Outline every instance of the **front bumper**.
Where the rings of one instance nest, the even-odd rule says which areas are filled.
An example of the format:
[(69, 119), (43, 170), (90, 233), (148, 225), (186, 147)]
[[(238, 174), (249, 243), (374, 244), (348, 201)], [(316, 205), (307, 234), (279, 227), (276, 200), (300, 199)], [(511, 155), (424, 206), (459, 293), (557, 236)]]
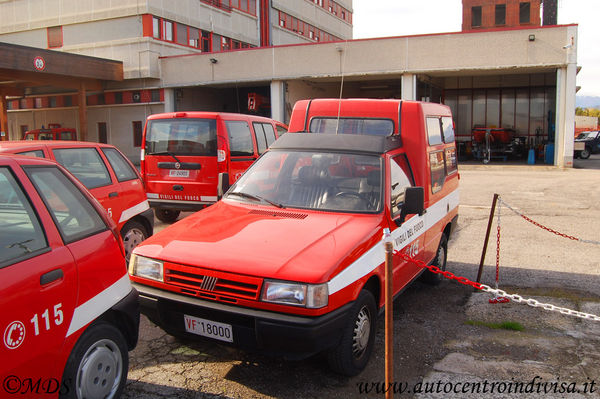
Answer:
[[(348, 314), (352, 302), (327, 314), (315, 318), (241, 307), (189, 297), (135, 283), (131, 283), (139, 291), (141, 313), (170, 333), (176, 335), (184, 335), (190, 338), (214, 340), (186, 332), (184, 324), (184, 314), (231, 325), (233, 332), (233, 345), (243, 349), (263, 352), (280, 356), (290, 359), (302, 359), (322, 351), (337, 344), (341, 337), (341, 332), (347, 323)], [(215, 342), (226, 344), (225, 342), (215, 340)]]

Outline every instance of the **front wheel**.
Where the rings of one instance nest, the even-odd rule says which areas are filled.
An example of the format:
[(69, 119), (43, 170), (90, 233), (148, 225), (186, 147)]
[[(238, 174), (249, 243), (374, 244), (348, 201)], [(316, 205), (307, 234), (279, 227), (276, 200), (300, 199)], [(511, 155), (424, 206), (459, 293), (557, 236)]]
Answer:
[(138, 222), (131, 220), (125, 224), (121, 230), (121, 235), (123, 240), (126, 256), (127, 263), (129, 261), (133, 249), (148, 237), (148, 234), (144, 226)]
[(177, 219), (179, 217), (180, 211), (164, 209), (157, 209), (155, 213), (157, 218), (161, 221), (165, 223), (170, 223), (168, 224), (174, 223)]
[(328, 357), (330, 367), (336, 372), (348, 376), (354, 376), (360, 373), (366, 366), (373, 350), (376, 326), (376, 317), (377, 311), (374, 297), (370, 291), (362, 290), (350, 311), (346, 326), (342, 332), (342, 336), (340, 342), (334, 347), (329, 350)]
[(590, 149), (586, 148), (580, 152), (580, 158), (583, 159), (588, 159), (590, 157), (591, 153)]
[[(437, 267), (442, 271), (446, 271), (447, 251), (448, 239), (444, 233), (442, 233), (436, 255), (434, 259), (431, 264)], [(422, 281), (428, 284), (434, 285), (438, 285), (442, 279), (442, 275), (437, 273), (433, 273), (427, 269), (422, 275)]]
[(118, 329), (111, 324), (101, 322), (90, 327), (84, 332), (76, 344), (67, 362), (63, 375), (63, 386), (67, 389), (61, 390), (60, 399), (80, 399), (84, 398), (99, 399), (104, 398), (109, 399), (118, 398), (125, 387), (128, 368), (128, 358), (127, 345), (124, 337)]

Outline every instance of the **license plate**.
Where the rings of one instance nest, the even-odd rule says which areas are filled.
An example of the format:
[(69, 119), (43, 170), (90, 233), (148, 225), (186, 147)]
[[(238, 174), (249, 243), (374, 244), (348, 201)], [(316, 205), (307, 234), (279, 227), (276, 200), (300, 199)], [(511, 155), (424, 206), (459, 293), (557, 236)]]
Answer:
[(233, 342), (232, 326), (230, 324), (222, 323), (186, 315), (184, 315), (185, 328), (187, 332), (227, 342)]
[(189, 177), (189, 170), (180, 170), (172, 169), (174, 170), (169, 170), (169, 176), (172, 177), (185, 177), (185, 178)]

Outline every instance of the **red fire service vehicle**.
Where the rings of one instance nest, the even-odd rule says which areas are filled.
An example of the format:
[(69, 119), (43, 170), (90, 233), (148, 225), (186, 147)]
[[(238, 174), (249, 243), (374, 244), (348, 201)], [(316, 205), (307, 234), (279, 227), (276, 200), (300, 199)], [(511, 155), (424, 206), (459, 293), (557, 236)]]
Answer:
[[(316, 100), (299, 102), (294, 109), (290, 125), (295, 132), (309, 130), (323, 134), (288, 133), (279, 138), (261, 158), (232, 186), (218, 203), (179, 222), (150, 238), (135, 249), (128, 268), (133, 282), (140, 293), (141, 311), (171, 334), (212, 340), (292, 358), (303, 358), (319, 352), (327, 352), (331, 367), (342, 374), (356, 375), (366, 366), (373, 348), (377, 315), (384, 305), (384, 260), (383, 231), (390, 228), (395, 249), (445, 270), (447, 247), (458, 213), (458, 173), (450, 109), (444, 105), (394, 100)], [(395, 255), (393, 267), (393, 291), (398, 294), (424, 271), (417, 265)], [(433, 283), (438, 282), (438, 275), (426, 274), (423, 278)]]
[(282, 124), (271, 119), (258, 116), (215, 112), (176, 112), (148, 116), (144, 132), (141, 153), (141, 173), (146, 185), (148, 199), (158, 219), (167, 223), (175, 222), (182, 210), (198, 210), (217, 201), (217, 182), (219, 173), (227, 173), (232, 183), (258, 158), (279, 135)]
[(72, 141), (77, 140), (77, 134), (75, 129), (71, 128), (64, 128), (59, 124), (49, 124), (47, 128), (36, 129), (25, 132), (22, 140), (68, 140)]
[(128, 368), (128, 351), (136, 347), (139, 325), (139, 309), (137, 292), (132, 288), (127, 272), (123, 246), (115, 225), (98, 202), (64, 167), (52, 161), (32, 157), (1, 154), (0, 159), (0, 318), (0, 377), (2, 398), (117, 398), (126, 384)]

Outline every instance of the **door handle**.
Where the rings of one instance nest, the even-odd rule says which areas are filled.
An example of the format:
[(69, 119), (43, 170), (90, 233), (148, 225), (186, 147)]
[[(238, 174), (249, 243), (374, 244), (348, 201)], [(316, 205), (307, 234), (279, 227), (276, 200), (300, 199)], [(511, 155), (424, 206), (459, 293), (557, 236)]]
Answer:
[(49, 284), (57, 280), (62, 279), (64, 275), (62, 269), (55, 269), (53, 270), (42, 275), (41, 274), (40, 281), (40, 285), (44, 286), (45, 285)]
[(112, 192), (108, 194), (108, 197), (111, 198), (118, 197), (118, 192)]

